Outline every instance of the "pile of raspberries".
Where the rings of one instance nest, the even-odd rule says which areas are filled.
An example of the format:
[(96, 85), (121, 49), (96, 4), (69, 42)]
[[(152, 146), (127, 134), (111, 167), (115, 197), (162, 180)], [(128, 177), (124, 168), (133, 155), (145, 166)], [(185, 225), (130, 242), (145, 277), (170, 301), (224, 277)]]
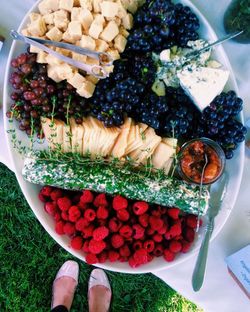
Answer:
[(197, 225), (197, 216), (184, 214), (177, 208), (173, 207), (169, 208), (155, 205), (150, 205), (145, 202), (128, 200), (120, 195), (112, 197), (105, 194), (97, 194), (85, 189), (83, 192), (77, 192), (67, 191), (45, 185), (39, 193), (39, 198), (44, 204), (45, 211), (55, 219), (55, 230), (58, 235), (68, 235), (71, 240), (71, 248), (85, 253), (86, 260), (87, 264), (103, 263), (107, 261), (113, 262), (117, 261), (124, 262), (128, 262), (131, 267), (134, 268), (152, 261), (155, 257), (159, 257), (163, 256), (165, 260), (169, 262), (173, 261), (178, 253), (184, 253), (188, 252), (195, 237), (195, 229)]

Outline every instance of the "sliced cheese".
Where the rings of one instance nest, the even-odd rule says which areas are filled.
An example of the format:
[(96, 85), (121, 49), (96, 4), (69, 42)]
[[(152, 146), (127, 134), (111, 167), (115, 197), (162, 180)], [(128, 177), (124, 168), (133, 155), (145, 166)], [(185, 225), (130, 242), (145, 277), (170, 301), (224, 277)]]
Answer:
[(124, 123), (121, 127), (121, 131), (113, 148), (112, 152), (112, 156), (117, 158), (121, 158), (125, 155), (126, 149), (128, 142), (128, 138), (130, 130), (131, 124), (132, 124), (132, 120), (131, 118), (127, 118)]
[(71, 136), (71, 140), (72, 152), (82, 154), (83, 142), (84, 131), (84, 127), (81, 125), (76, 123), (74, 118), (70, 118)]

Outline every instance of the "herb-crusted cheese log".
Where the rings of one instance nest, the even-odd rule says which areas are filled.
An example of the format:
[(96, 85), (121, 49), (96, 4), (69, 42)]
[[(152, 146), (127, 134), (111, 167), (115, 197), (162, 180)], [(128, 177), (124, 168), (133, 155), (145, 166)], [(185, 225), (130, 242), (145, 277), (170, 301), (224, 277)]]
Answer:
[(81, 163), (74, 161), (66, 162), (62, 160), (55, 160), (40, 158), (34, 157), (26, 158), (22, 174), (25, 180), (35, 184), (48, 185), (70, 190), (78, 190), (89, 189), (98, 192), (105, 192), (112, 195), (119, 194), (125, 197), (136, 200), (143, 200), (152, 203), (168, 206), (175, 206), (188, 213), (197, 214), (200, 208), (201, 215), (205, 214), (209, 196), (206, 188), (203, 190), (201, 199), (199, 202), (199, 187), (191, 185), (174, 178), (159, 178), (156, 174), (149, 177), (144, 173), (135, 170), (131, 171), (127, 166), (120, 167), (112, 163), (105, 163), (101, 161)]

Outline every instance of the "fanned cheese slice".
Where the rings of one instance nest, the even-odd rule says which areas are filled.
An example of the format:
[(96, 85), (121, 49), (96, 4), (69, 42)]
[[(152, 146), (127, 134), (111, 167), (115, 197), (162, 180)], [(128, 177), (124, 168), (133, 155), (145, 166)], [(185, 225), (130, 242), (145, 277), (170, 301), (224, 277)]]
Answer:
[(127, 117), (124, 123), (121, 127), (121, 131), (117, 139), (113, 149), (111, 153), (112, 153), (112, 156), (117, 158), (121, 158), (125, 155), (126, 149), (128, 143), (128, 139), (132, 122), (132, 119)]
[(159, 169), (164, 169), (165, 174), (168, 174), (173, 161), (173, 158), (176, 152), (176, 147), (170, 146), (164, 143), (164, 141), (162, 141), (157, 147), (155, 150), (153, 155), (152, 156), (152, 164), (154, 168)]
[(128, 139), (128, 143), (125, 154), (127, 155), (131, 153), (135, 150), (139, 148), (143, 145), (143, 141), (144, 135), (140, 131), (139, 125), (132, 125), (130, 131)]
[(70, 118), (71, 136), (72, 153), (78, 153), (82, 154), (82, 149), (83, 139), (84, 129), (82, 125), (76, 123), (74, 118)]
[(178, 140), (175, 138), (163, 138), (162, 141), (163, 142), (167, 145), (175, 149), (177, 148), (177, 146)]
[(107, 156), (110, 155), (116, 141), (118, 136), (119, 136), (121, 130), (118, 128), (105, 128), (105, 138), (103, 141), (102, 147), (101, 151), (103, 156)]
[(148, 158), (150, 158), (161, 141), (161, 137), (156, 135), (154, 129), (150, 128), (149, 128), (143, 133), (145, 137), (145, 139), (141, 142), (143, 142), (142, 146), (141, 146), (128, 155), (138, 163), (144, 163), (146, 162)]
[(140, 133), (142, 134), (148, 127), (149, 126), (143, 123), (142, 123), (137, 124), (139, 125)]
[(63, 150), (63, 134), (64, 122), (59, 120), (54, 119), (52, 123), (52, 120), (48, 118), (41, 117), (42, 130), (43, 130), (45, 137), (49, 145), (52, 149), (58, 148), (62, 148)]
[(82, 124), (84, 129), (83, 141), (82, 146), (82, 151), (83, 155), (88, 154), (86, 153), (91, 153), (90, 149), (91, 143), (90, 144), (92, 128), (91, 121), (90, 122), (89, 118), (85, 118)]

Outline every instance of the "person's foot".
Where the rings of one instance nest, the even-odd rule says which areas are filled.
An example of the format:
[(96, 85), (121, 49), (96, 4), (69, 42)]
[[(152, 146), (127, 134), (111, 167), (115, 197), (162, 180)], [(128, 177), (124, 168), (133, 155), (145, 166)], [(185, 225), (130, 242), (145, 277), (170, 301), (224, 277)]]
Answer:
[(52, 291), (53, 295), (52, 296), (52, 300), (51, 307), (52, 309), (60, 305), (66, 306), (65, 307), (69, 310), (70, 310), (74, 296), (75, 290), (78, 283), (79, 267), (77, 262), (73, 261), (66, 261), (59, 270), (54, 281)]
[(89, 281), (88, 296), (89, 308), (89, 312), (105, 312), (109, 311), (109, 310), (111, 299), (112, 294), (110, 285), (107, 276), (103, 270), (99, 269), (94, 269), (91, 273)]

